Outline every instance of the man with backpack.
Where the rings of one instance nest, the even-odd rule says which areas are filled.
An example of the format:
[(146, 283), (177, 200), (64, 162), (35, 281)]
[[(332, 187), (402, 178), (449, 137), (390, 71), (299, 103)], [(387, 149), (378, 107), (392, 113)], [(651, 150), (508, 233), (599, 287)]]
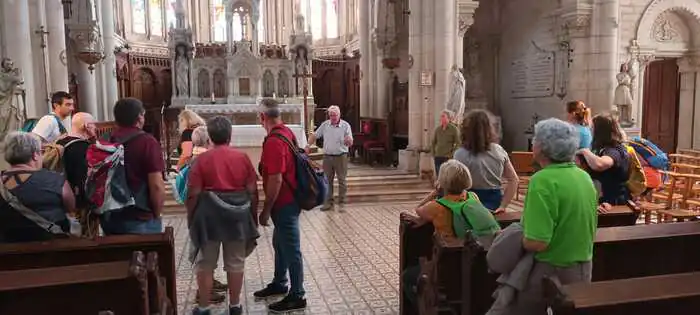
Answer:
[[(158, 141), (151, 135), (146, 133), (142, 130), (145, 120), (145, 112), (142, 102), (135, 98), (123, 98), (116, 102), (113, 110), (117, 127), (113, 132), (108, 143), (97, 142), (98, 145), (92, 145), (88, 151), (88, 159), (91, 166), (89, 173), (98, 173), (102, 170), (95, 170), (95, 164), (91, 162), (91, 156), (99, 156), (99, 151), (108, 146), (117, 147), (123, 146), (123, 164), (117, 163), (109, 168), (123, 166), (126, 186), (115, 190), (128, 191), (133, 201), (127, 206), (117, 209), (103, 207), (101, 213), (101, 225), (105, 235), (124, 234), (153, 234), (162, 232), (162, 222), (161, 215), (164, 203), (165, 193), (165, 187), (162, 175), (165, 169), (161, 147)], [(110, 196), (110, 202), (115, 203), (119, 198), (114, 197), (115, 184), (120, 178), (110, 178), (109, 190), (104, 188), (105, 182), (94, 182), (89, 178), (87, 184), (87, 189), (100, 191)], [(91, 202), (106, 202), (109, 200), (96, 200), (91, 197)]]
[(26, 123), (24, 129), (30, 129), (23, 131), (32, 132), (38, 135), (47, 143), (51, 143), (55, 141), (61, 136), (69, 133), (71, 115), (74, 109), (74, 101), (72, 96), (68, 93), (63, 91), (53, 93), (51, 98), (52, 108), (52, 113), (44, 116), (40, 119), (32, 126), (31, 122)]
[[(298, 187), (296, 175), (296, 167), (295, 152), (292, 152), (288, 143), (297, 143), (294, 133), (283, 123), (277, 101), (270, 99), (262, 99), (260, 118), (261, 122), (268, 134), (263, 144), (261, 160), (259, 168), (260, 173), (263, 178), (263, 187), (265, 194), (265, 200), (259, 223), (264, 226), (269, 225), (268, 221), (271, 217), (274, 223), (273, 240), (273, 247), (275, 255), (275, 265), (274, 280), (264, 288), (254, 293), (255, 298), (266, 298), (286, 294), (285, 298), (278, 302), (269, 305), (269, 310), (274, 313), (279, 313), (302, 309), (306, 308), (305, 291), (303, 287), (303, 262), (300, 244), (299, 217), (301, 208), (293, 193)], [(291, 289), (286, 285), (291, 281)], [(289, 274), (289, 282), (287, 276), (287, 270)]]

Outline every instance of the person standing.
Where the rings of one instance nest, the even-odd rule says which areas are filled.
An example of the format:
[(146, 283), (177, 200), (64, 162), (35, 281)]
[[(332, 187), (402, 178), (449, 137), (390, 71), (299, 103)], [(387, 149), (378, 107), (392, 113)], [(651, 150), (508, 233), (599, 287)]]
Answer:
[(44, 116), (40, 119), (31, 131), (35, 134), (39, 135), (46, 143), (51, 143), (57, 140), (62, 135), (70, 133), (71, 123), (71, 115), (74, 109), (74, 101), (72, 96), (66, 92), (61, 91), (53, 93), (51, 98), (52, 108), (52, 113)]
[(452, 158), (455, 151), (459, 146), (460, 142), (460, 136), (459, 129), (451, 122), (454, 118), (454, 112), (446, 109), (441, 112), (440, 119), (440, 125), (436, 127), (433, 136), (431, 147), (431, 152), (434, 158), (435, 173), (437, 178), (439, 174), (440, 167), (443, 163)]
[(576, 127), (579, 137), (579, 149), (591, 148), (592, 140), (592, 134), (590, 129), (591, 121), (591, 110), (587, 107), (583, 101), (572, 101), (567, 103), (567, 120)]
[[(323, 138), (323, 148), (324, 152), (323, 169), (328, 179), (329, 185), (329, 192), (321, 209), (323, 211), (327, 211), (333, 209), (334, 201), (333, 182), (336, 174), (338, 178), (339, 194), (338, 203), (341, 208), (345, 205), (347, 196), (347, 182), (348, 152), (353, 143), (353, 139), (351, 125), (347, 122), (341, 119), (341, 114), (338, 106), (333, 105), (329, 107), (327, 111), (329, 119), (325, 121), (319, 126), (315, 132), (310, 135), (308, 143), (314, 143), (317, 138)], [(309, 151), (309, 144), (306, 148), (307, 154)]]
[[(259, 225), (268, 226), (270, 217), (274, 224), (273, 237), (272, 241), (275, 257), (275, 267), (274, 278), (271, 283), (261, 290), (254, 292), (254, 298), (266, 298), (286, 294), (285, 298), (269, 305), (269, 310), (274, 313), (280, 313), (307, 308), (303, 283), (303, 260), (300, 245), (299, 217), (301, 209), (298, 203), (295, 199), (293, 191), (297, 188), (295, 157), (290, 148), (290, 144), (297, 146), (297, 140), (292, 131), (283, 123), (277, 101), (270, 99), (262, 99), (263, 108), (260, 117), (261, 122), (268, 134), (263, 144), (261, 159), (259, 171), (263, 179), (263, 187), (265, 194), (264, 206), (259, 219)], [(291, 281), (291, 289), (288, 288), (287, 270)]]

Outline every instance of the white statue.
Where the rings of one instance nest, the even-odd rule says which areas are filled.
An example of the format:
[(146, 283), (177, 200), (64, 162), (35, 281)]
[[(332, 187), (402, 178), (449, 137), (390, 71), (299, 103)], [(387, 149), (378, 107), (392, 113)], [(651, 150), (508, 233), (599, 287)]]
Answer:
[(464, 113), (465, 107), (465, 79), (458, 67), (455, 65), (453, 65), (451, 73), (451, 80), (449, 93), (449, 97), (446, 105), (446, 109), (453, 111), (456, 115), (455, 116), (456, 123), (461, 123), (462, 117)]
[(176, 79), (177, 96), (182, 97), (189, 97), (189, 59), (187, 55), (186, 49), (188, 49), (183, 45), (178, 45), (176, 52)]
[(616, 105), (621, 125), (626, 126), (631, 126), (632, 123), (630, 111), (634, 101), (632, 93), (632, 85), (635, 73), (629, 70), (629, 65), (624, 62), (621, 66), (620, 71), (616, 76), (618, 83), (614, 95), (614, 105)]
[(0, 63), (0, 141), (4, 138), (8, 131), (19, 129), (19, 125), (22, 121), (22, 115), (20, 111), (20, 105), (14, 101), (16, 96), (21, 93), (21, 86), (23, 83), (19, 69), (15, 68), (13, 63), (9, 58), (4, 58)]

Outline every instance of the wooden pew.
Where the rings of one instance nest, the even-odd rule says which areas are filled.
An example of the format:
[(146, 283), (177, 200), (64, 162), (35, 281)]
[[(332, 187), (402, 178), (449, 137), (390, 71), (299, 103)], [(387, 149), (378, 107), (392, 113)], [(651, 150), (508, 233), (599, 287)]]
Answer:
[(174, 231), (172, 227), (166, 227), (164, 233), (148, 235), (122, 235), (99, 237), (92, 239), (61, 239), (44, 242), (36, 242), (16, 244), (0, 244), (0, 271), (11, 271), (36, 268), (58, 267), (75, 265), (110, 262), (130, 259), (133, 252), (138, 251), (148, 253), (153, 252), (157, 253), (158, 263), (158, 268), (165, 281), (167, 295), (172, 305), (177, 305)]
[(554, 315), (612, 315), (623, 314), (646, 315), (663, 315), (667, 314), (680, 315), (698, 314), (700, 310), (700, 273), (696, 272), (606, 281), (561, 285), (556, 279), (546, 278), (543, 282), (543, 292), (548, 305), (552, 310)]
[(150, 252), (147, 256), (146, 265), (148, 285), (148, 297), (150, 314), (166, 315), (175, 314), (175, 309), (167, 295), (167, 280), (160, 274), (158, 255), (156, 252)]
[(149, 306), (146, 270), (143, 253), (134, 251), (132, 259), (102, 263), (6, 271), (0, 271), (0, 314), (42, 315), (47, 314), (74, 314), (78, 315), (103, 313), (109, 311), (115, 314), (149, 315)]

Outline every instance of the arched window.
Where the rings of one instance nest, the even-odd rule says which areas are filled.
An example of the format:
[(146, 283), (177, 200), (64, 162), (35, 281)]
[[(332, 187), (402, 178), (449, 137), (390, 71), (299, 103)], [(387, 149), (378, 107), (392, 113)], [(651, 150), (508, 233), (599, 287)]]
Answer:
[(211, 96), (210, 80), (209, 73), (206, 69), (201, 69), (198, 74), (197, 80), (198, 84), (198, 96), (201, 98), (210, 98)]
[(212, 13), (212, 17), (213, 23), (212, 22), (213, 34), (213, 42), (223, 42), (227, 41), (226, 28), (226, 11), (224, 3), (224, 0), (214, 0), (213, 3)]
[(339, 36), (338, 13), (338, 0), (323, 0), (328, 3), (326, 3), (326, 25), (325, 23), (326, 30), (326, 34), (328, 38), (336, 38)]
[(263, 79), (263, 97), (271, 97), (274, 95), (275, 91), (275, 83), (274, 76), (270, 70), (269, 69), (264, 72)]
[(167, 28), (174, 27), (176, 23), (176, 19), (174, 9), (174, 1), (169, 1), (168, 5), (166, 5), (166, 22)]
[(146, 34), (146, 5), (145, 0), (131, 0), (132, 13), (131, 18), (132, 16), (132, 32), (140, 34)]
[(150, 34), (154, 36), (163, 36), (163, 9), (162, 0), (149, 0), (149, 12), (150, 20), (149, 18), (150, 26)]
[(284, 70), (281, 70), (278, 75), (278, 96), (282, 97), (286, 97), (290, 96), (289, 89), (289, 78), (287, 74)]
[(227, 96), (226, 91), (226, 78), (224, 72), (220, 69), (218, 69), (214, 72), (213, 77), (214, 91), (215, 97), (220, 98), (225, 97)]

